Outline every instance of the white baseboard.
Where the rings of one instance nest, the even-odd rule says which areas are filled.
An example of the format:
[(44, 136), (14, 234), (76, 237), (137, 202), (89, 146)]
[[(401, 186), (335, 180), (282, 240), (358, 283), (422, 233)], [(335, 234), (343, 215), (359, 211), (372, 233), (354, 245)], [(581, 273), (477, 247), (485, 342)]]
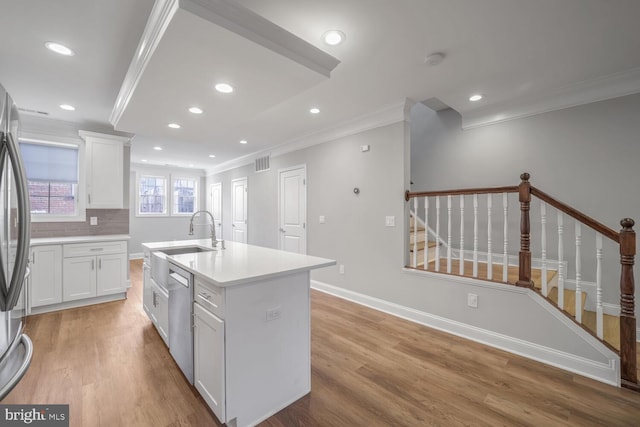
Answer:
[[(560, 313), (558, 315), (566, 320), (568, 325), (573, 324), (578, 334), (582, 331), (582, 337), (595, 347), (609, 359), (609, 363), (601, 363), (537, 344), (487, 330), (383, 300), (317, 281), (311, 280), (312, 288), (355, 303), (410, 321), (497, 348), (581, 375), (615, 386), (620, 386), (620, 372), (619, 357)], [(525, 290), (532, 298), (540, 300), (541, 305), (545, 305), (546, 301), (532, 290)], [(549, 306), (549, 310), (558, 311)]]
[(77, 300), (44, 306), (34, 307), (30, 309), (29, 315), (32, 315), (69, 309), (115, 301), (127, 299), (127, 293), (125, 292), (85, 299)]
[(129, 256), (129, 260), (133, 260), (142, 259), (144, 258), (144, 253), (130, 253)]

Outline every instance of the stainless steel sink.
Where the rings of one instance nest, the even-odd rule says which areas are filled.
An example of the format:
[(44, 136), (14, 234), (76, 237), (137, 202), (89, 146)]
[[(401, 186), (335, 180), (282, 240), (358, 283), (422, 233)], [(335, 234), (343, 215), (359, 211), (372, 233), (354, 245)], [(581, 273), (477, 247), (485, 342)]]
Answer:
[(208, 248), (197, 246), (191, 246), (187, 247), (168, 249), (164, 249), (159, 251), (169, 256), (176, 255), (192, 253), (207, 252), (215, 250), (214, 248)]

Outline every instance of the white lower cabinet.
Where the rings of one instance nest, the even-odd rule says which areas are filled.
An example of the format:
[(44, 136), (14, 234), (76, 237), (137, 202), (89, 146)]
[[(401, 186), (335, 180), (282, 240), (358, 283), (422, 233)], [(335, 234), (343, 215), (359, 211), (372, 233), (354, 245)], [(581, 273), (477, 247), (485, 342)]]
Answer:
[[(30, 256), (30, 296), (29, 300), (31, 308), (71, 302), (77, 302), (70, 305), (60, 305), (52, 309), (64, 308), (81, 305), (77, 301), (98, 297), (102, 297), (126, 292), (128, 288), (127, 281), (128, 270), (127, 249), (127, 242), (123, 240), (86, 243), (72, 243), (53, 245), (32, 246)], [(105, 297), (98, 301), (94, 299), (91, 303), (105, 301)], [(41, 312), (50, 310), (46, 308), (37, 310)]]
[(63, 291), (63, 301), (69, 301), (94, 297), (96, 296), (96, 285), (97, 281), (96, 272), (96, 256), (86, 256), (80, 257), (65, 258), (63, 266), (63, 278), (64, 282)]
[(143, 267), (143, 308), (153, 323), (161, 337), (167, 346), (169, 345), (168, 325), (169, 321), (168, 306), (168, 292), (158, 286), (151, 276), (150, 266), (144, 262)]
[(225, 340), (224, 321), (198, 304), (194, 302), (194, 385), (206, 402), (221, 422), (226, 422), (225, 405)]
[(39, 246), (31, 248), (30, 259), (30, 307), (36, 307), (62, 302), (63, 295), (62, 288), (62, 245), (48, 245), (46, 246)]

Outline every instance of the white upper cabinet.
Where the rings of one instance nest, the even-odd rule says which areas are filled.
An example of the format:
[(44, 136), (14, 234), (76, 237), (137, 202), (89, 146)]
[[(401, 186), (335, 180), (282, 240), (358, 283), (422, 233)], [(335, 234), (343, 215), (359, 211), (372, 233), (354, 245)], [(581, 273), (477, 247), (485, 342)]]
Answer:
[(123, 186), (124, 172), (123, 161), (124, 145), (129, 142), (129, 138), (119, 136), (83, 131), (79, 131), (80, 136), (86, 141), (87, 171), (87, 207), (95, 209), (121, 209), (124, 205), (124, 195)]

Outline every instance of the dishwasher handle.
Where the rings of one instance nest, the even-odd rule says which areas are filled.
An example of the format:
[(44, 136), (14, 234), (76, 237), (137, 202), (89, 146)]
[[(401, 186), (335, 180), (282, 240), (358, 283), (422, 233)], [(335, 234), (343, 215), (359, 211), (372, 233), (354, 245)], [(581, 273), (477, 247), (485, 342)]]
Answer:
[(171, 270), (170, 271), (169, 277), (178, 283), (188, 288), (189, 286), (189, 282), (188, 278), (186, 278), (178, 273)]

